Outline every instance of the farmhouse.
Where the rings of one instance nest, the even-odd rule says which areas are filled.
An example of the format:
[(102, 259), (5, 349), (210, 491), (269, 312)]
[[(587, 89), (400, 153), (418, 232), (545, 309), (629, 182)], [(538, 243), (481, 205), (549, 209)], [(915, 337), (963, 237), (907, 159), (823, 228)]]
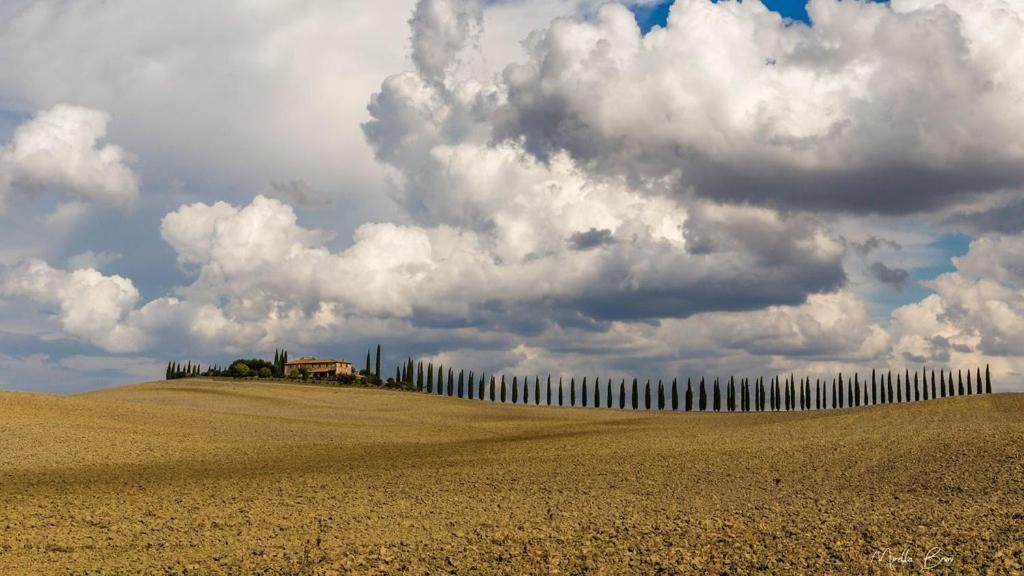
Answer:
[(287, 362), (285, 366), (285, 375), (290, 377), (295, 376), (301, 376), (303, 367), (310, 377), (317, 378), (322, 378), (333, 377), (339, 375), (348, 375), (353, 374), (353, 368), (351, 363), (347, 361), (327, 358), (298, 358), (298, 359)]

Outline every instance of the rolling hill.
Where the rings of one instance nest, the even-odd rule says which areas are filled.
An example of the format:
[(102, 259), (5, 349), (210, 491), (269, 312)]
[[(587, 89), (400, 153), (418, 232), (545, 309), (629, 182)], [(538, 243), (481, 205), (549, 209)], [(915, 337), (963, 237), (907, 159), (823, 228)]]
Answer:
[(683, 414), (500, 405), (395, 391), (274, 384), (178, 380), (120, 387), (77, 396), (0, 392), (0, 573), (221, 574), (407, 574), (860, 573), (921, 572), (926, 562), (936, 562), (937, 573), (1021, 573), (1024, 559), (1024, 395), (999, 394), (843, 410), (779, 414)]

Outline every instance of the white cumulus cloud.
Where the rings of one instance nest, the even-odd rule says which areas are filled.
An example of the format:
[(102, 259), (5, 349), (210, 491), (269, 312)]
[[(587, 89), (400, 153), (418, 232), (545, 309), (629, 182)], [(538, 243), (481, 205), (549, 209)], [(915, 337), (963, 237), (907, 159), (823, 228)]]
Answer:
[(117, 145), (99, 143), (105, 136), (109, 117), (105, 112), (76, 106), (60, 105), (43, 111), (17, 128), (8, 144), (0, 149), (0, 207), (13, 189), (39, 190), (53, 188), (89, 199), (120, 205), (129, 205), (137, 199), (139, 187), (138, 178), (129, 166), (126, 152)]

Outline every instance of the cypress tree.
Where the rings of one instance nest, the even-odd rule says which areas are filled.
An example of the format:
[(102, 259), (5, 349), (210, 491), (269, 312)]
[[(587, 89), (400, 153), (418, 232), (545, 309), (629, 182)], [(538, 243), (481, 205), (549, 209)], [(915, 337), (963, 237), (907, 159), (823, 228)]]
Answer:
[(581, 405), (587, 408), (588, 404), (587, 378), (584, 377), (582, 381), (581, 388)]
[(700, 411), (706, 411), (707, 405), (707, 396), (704, 377), (701, 378), (699, 393), (699, 402), (698, 406)]
[(511, 395), (511, 400), (512, 404), (516, 404), (518, 401), (518, 384), (517, 377), (513, 375)]
[(417, 390), (422, 392), (424, 388), (424, 367), (422, 361), (420, 361), (417, 366)]
[(495, 376), (492, 374), (489, 385), (489, 398), (492, 403), (496, 401), (496, 390), (495, 392), (496, 385)]
[(754, 386), (754, 411), (762, 411), (763, 391), (761, 383), (761, 378), (759, 377), (755, 379)]
[(552, 406), (552, 398), (551, 375), (549, 374), (547, 378), (546, 389), (546, 406)]
[(169, 380), (172, 379), (171, 376), (172, 366), (171, 362), (168, 362), (165, 372), (165, 380)]
[(453, 368), (449, 368), (448, 372), (447, 383), (447, 394), (449, 397), (453, 396), (454, 388), (454, 375)]
[(529, 386), (528, 377), (524, 377), (523, 392), (523, 404), (529, 404)]
[(931, 374), (931, 398), (933, 399), (937, 398), (936, 393), (935, 377), (935, 373), (934, 369), (932, 369)]
[(832, 387), (831, 404), (831, 408), (836, 410), (837, 406), (837, 396), (836, 391), (837, 393), (836, 381), (837, 380), (833, 379)]
[(599, 384), (599, 378), (595, 378), (594, 383), (594, 392), (593, 390), (594, 402), (595, 408), (600, 408), (601, 406)]
[(648, 380), (645, 385), (644, 400), (644, 410), (651, 410), (651, 391), (650, 380)]
[(436, 388), (438, 395), (444, 395), (444, 372), (443, 365), (439, 364), (437, 373), (436, 384)]
[(481, 401), (485, 401), (485, 384), (486, 380), (485, 373), (482, 373), (479, 379), (478, 390), (478, 396)]
[(907, 402), (911, 402), (911, 392), (910, 381), (909, 370), (906, 370), (905, 375), (904, 381), (905, 385), (905, 397)]
[(815, 402), (815, 406), (818, 410), (822, 409), (822, 395), (820, 378), (816, 378)]
[(376, 351), (375, 371), (374, 373), (379, 380), (381, 372), (381, 345), (377, 344)]
[(721, 408), (721, 396), (719, 380), (717, 376), (714, 382), (713, 395), (713, 409), (715, 412), (719, 412)]
[(426, 392), (429, 394), (433, 394), (434, 389), (433, 365), (431, 361), (428, 365), (426, 375)]
[(469, 371), (468, 376), (467, 389), (468, 395), (468, 399), (474, 400), (475, 384), (475, 379), (473, 371)]
[(560, 376), (558, 386), (558, 404), (559, 406), (563, 406), (563, 388), (562, 379)]
[(687, 412), (692, 411), (693, 405), (693, 394), (692, 390), (691, 381), (688, 377), (687, 384), (687, 388), (685, 394), (685, 409)]
[(460, 399), (464, 397), (464, 371), (460, 369), (458, 378), (457, 395)]
[(610, 377), (607, 382), (606, 401), (606, 406), (609, 408), (613, 408), (612, 385), (612, 381)]
[(678, 411), (679, 405), (679, 399), (677, 387), (677, 379), (673, 378), (671, 394), (671, 407), (672, 411)]
[(534, 399), (535, 405), (539, 405), (541, 396), (540, 389), (540, 385), (539, 376), (535, 376), (535, 392)]
[(967, 372), (967, 395), (971, 395), (972, 393), (972, 388), (971, 373), (969, 369), (965, 372)]
[(844, 391), (844, 386), (842, 374), (840, 371), (838, 378), (839, 399), (839, 408), (845, 408), (844, 401), (845, 396)]
[(665, 408), (665, 392), (663, 384), (660, 378), (658, 383), (657, 398), (657, 406), (659, 411), (663, 411)]
[(368, 348), (366, 355), (365, 365), (365, 369), (364, 373), (368, 375), (370, 374), (370, 370), (371, 354), (369, 349)]
[(505, 378), (502, 374), (500, 381), (499, 397), (501, 403), (506, 403), (506, 389)]
[(620, 381), (619, 402), (619, 408), (624, 410), (625, 406), (626, 391), (625, 388), (625, 382), (624, 378)]
[(570, 384), (570, 407), (575, 407), (576, 392), (576, 388), (574, 378), (572, 376)]
[(900, 376), (897, 372), (896, 390), (897, 396), (897, 403), (903, 403), (902, 392), (903, 386), (902, 388)]
[(964, 395), (964, 388), (963, 383), (962, 370), (958, 370), (958, 384), (957, 395), (961, 396)]
[(991, 394), (992, 392), (989, 364), (986, 364), (985, 379), (985, 394)]
[(940, 397), (945, 398), (947, 395), (945, 375), (945, 371), (941, 368), (939, 373), (940, 379)]
[(758, 379), (759, 381), (760, 398), (759, 411), (765, 411), (767, 400), (763, 376)]
[(740, 397), (740, 411), (747, 411), (747, 382), (746, 378), (741, 378), (739, 391)]
[(878, 404), (878, 392), (876, 378), (876, 373), (875, 369), (872, 369), (872, 389), (871, 404), (875, 405)]
[(735, 381), (733, 376), (730, 376), (729, 386), (729, 390), (730, 402), (729, 411), (736, 411), (736, 396)]
[(892, 404), (894, 401), (893, 391), (892, 374), (891, 369), (887, 375), (887, 384), (886, 403)]
[(638, 391), (637, 380), (638, 379), (634, 378), (632, 383), (632, 387), (631, 406), (633, 410), (637, 410), (639, 402), (638, 399)]
[(918, 374), (915, 370), (914, 379), (914, 401), (920, 401), (921, 398), (919, 381)]

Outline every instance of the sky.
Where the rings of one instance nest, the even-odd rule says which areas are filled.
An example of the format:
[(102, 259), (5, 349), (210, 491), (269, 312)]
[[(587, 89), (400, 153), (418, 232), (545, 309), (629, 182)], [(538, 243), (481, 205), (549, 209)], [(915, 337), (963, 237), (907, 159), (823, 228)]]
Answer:
[(361, 360), (369, 347), (382, 343), (387, 367), (409, 356), (489, 373), (658, 378), (794, 373), (814, 377), (882, 369), (991, 367), (997, 391), (1024, 389), (1024, 0), (759, 1), (431, 0), (239, 0), (165, 3), (154, 0), (9, 0), (0, 7), (0, 387), (62, 393), (161, 377), (168, 360), (221, 363), (287, 348), (292, 356), (322, 355)]

